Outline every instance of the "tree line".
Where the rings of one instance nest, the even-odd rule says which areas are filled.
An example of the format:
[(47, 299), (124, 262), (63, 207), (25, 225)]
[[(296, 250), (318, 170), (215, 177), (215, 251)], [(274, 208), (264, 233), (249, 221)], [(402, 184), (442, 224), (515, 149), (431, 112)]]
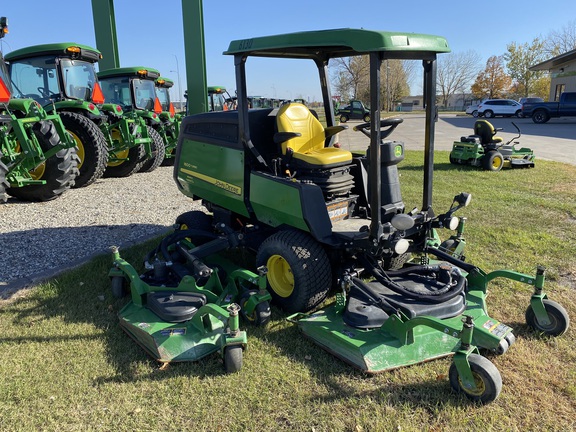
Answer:
[[(534, 96), (548, 99), (550, 84), (550, 77), (547, 71), (529, 71), (530, 67), (563, 53), (576, 49), (576, 19), (557, 30), (552, 31), (545, 37), (537, 37), (531, 42), (521, 43), (513, 42), (507, 45), (507, 50), (504, 54), (489, 56), (483, 70), (480, 55), (475, 51), (455, 52), (438, 56), (437, 67), (437, 80), (438, 102), (440, 106), (447, 107), (452, 95), (470, 93), (474, 99), (501, 98), (517, 99), (521, 97)], [(369, 100), (369, 61), (367, 56), (336, 59), (336, 73), (332, 77), (332, 86), (344, 101), (357, 99), (365, 101)], [(383, 84), (381, 88), (382, 109), (388, 111), (404, 97), (410, 95), (410, 83), (414, 77), (416, 62), (400, 60), (387, 60), (382, 64), (381, 77)]]

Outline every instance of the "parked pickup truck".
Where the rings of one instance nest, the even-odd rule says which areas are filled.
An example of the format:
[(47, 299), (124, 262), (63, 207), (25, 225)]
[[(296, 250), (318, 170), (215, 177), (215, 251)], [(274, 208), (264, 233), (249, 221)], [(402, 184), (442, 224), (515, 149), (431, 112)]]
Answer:
[(531, 103), (527, 102), (522, 105), (522, 111), (523, 117), (531, 117), (534, 123), (546, 123), (550, 118), (554, 118), (566, 116), (576, 116), (576, 92), (565, 92), (561, 94), (559, 102), (539, 102)]

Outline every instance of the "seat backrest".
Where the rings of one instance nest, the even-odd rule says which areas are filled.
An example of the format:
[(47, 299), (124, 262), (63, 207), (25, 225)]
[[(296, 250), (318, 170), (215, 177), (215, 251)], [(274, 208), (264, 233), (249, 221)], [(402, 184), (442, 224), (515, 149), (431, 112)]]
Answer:
[(485, 120), (477, 120), (474, 125), (474, 134), (480, 137), (481, 144), (488, 144), (493, 142), (493, 138), (496, 133), (495, 129), (491, 123)]
[(296, 132), (301, 134), (301, 136), (293, 138), (282, 143), (282, 154), (286, 155), (288, 146), (295, 152), (305, 153), (315, 149), (324, 148), (325, 134), (323, 126), (304, 104), (298, 103), (289, 103), (284, 105), (278, 110), (277, 117), (277, 127), (279, 132)]

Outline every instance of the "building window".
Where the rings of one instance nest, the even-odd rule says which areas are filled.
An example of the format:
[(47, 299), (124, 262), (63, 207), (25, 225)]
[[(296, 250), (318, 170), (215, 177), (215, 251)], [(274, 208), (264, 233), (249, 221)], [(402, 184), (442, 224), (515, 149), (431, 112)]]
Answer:
[(560, 97), (560, 95), (564, 92), (565, 88), (565, 84), (557, 84), (556, 87), (554, 99), (554, 101), (559, 101)]

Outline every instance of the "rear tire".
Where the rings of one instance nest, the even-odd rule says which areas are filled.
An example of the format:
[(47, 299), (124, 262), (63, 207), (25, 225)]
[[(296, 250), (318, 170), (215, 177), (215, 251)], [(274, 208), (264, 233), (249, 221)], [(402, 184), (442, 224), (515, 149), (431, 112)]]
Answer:
[[(35, 180), (44, 180), (46, 183), (42, 185), (32, 185), (21, 187), (7, 188), (6, 191), (12, 196), (21, 200), (30, 201), (48, 201), (56, 198), (66, 191), (72, 186), (79, 173), (78, 168), (79, 159), (74, 148), (64, 148), (59, 150), (56, 154), (46, 159), (41, 165), (31, 172), (32, 176)], [(42, 151), (45, 153), (60, 145), (60, 138), (53, 123), (48, 121), (40, 121), (32, 126), (32, 130), (37, 139)]]
[(320, 244), (305, 232), (291, 230), (277, 232), (268, 238), (261, 244), (256, 257), (256, 267), (264, 266), (268, 267), (267, 280), (267, 287), (273, 298), (273, 301), (287, 313), (304, 312), (313, 308), (324, 300), (331, 286), (332, 280), (330, 263), (326, 253)]
[(140, 172), (152, 172), (161, 165), (164, 159), (165, 155), (165, 144), (161, 136), (156, 130), (149, 126), (147, 126), (149, 136), (152, 140), (151, 144), (151, 148), (152, 154), (150, 158), (145, 161), (139, 171)]
[(102, 177), (106, 168), (108, 155), (107, 144), (105, 137), (99, 128), (93, 121), (82, 115), (74, 112), (63, 111), (59, 113), (62, 121), (67, 131), (71, 134), (77, 145), (78, 151), (79, 162), (78, 166), (79, 174), (76, 178), (74, 186), (76, 188), (87, 186), (93, 183), (97, 180)]
[(494, 113), (490, 110), (486, 110), (485, 112), (484, 110), (483, 116), (486, 118), (492, 118), (494, 117)]
[(366, 123), (370, 123), (371, 118), (369, 114), (365, 114), (363, 117), (363, 121)]
[(538, 110), (533, 113), (532, 118), (533, 122), (537, 124), (542, 124), (547, 122), (550, 118), (549, 114), (546, 111), (542, 110)]
[(0, 202), (6, 202), (7, 198), (6, 190), (9, 186), (9, 184), (6, 179), (6, 175), (8, 174), (8, 169), (6, 165), (2, 162), (2, 154), (0, 151)]

